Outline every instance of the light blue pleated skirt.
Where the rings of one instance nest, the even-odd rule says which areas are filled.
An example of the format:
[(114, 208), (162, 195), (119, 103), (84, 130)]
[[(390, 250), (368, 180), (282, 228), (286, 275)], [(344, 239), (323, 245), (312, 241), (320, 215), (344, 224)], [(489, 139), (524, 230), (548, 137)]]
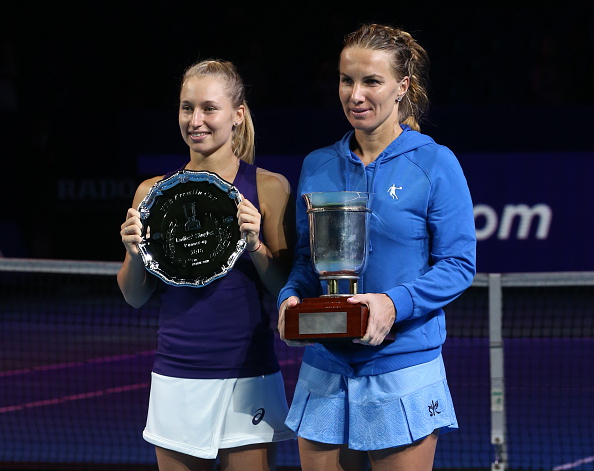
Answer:
[(291, 407), (285, 423), (301, 437), (314, 441), (331, 444), (348, 444), (350, 449), (368, 451), (403, 446), (430, 435), (435, 430), (443, 433), (459, 428), (447, 380), (442, 355), (431, 362), (384, 374), (352, 378), (320, 370), (306, 364), (302, 364)]

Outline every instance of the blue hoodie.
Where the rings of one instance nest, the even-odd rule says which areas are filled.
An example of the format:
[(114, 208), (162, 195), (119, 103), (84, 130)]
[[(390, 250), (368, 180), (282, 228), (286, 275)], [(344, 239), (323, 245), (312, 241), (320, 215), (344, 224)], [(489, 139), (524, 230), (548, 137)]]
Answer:
[(298, 237), (295, 252), (295, 262), (287, 283), (278, 296), (278, 306), (289, 296), (304, 298), (316, 297), (323, 293), (323, 287), (314, 270), (310, 256), (308, 215), (303, 195), (314, 192), (337, 191), (360, 191), (370, 193), (369, 250), (367, 265), (358, 283), (358, 293), (385, 293), (391, 298), (396, 309), (395, 341), (375, 347), (348, 342), (320, 344), (306, 347), (302, 361), (318, 368), (352, 377), (379, 374), (430, 361), (439, 355), (446, 336), (444, 307), (470, 286), (475, 274), (476, 239), (472, 201), (466, 180), (457, 158), (448, 148), (438, 144), (431, 138), (402, 125), (403, 132), (371, 163), (366, 166), (350, 151), (351, 131), (335, 144), (313, 151), (304, 158), (297, 193), (297, 225)]

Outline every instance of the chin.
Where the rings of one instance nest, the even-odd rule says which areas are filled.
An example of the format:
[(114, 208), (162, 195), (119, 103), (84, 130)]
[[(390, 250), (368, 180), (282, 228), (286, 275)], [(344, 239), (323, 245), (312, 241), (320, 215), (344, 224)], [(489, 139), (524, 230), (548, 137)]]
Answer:
[(354, 120), (350, 122), (353, 128), (357, 131), (364, 131), (362, 132), (370, 131), (374, 130), (376, 127), (368, 125), (359, 121)]

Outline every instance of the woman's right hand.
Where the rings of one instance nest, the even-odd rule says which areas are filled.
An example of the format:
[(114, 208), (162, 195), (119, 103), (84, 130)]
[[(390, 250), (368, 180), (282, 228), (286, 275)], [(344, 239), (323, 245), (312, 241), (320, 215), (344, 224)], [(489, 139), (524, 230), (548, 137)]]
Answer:
[(278, 325), (278, 329), (281, 339), (289, 346), (302, 347), (315, 344), (313, 341), (297, 340), (287, 340), (285, 337), (285, 312), (287, 308), (291, 307), (295, 307), (300, 301), (299, 297), (294, 296), (290, 296), (282, 302), (279, 310)]
[(122, 242), (130, 255), (135, 256), (139, 254), (138, 244), (142, 241), (141, 234), (142, 228), (142, 224), (139, 211), (133, 208), (129, 208), (127, 212), (125, 223), (122, 223), (120, 233), (122, 238)]

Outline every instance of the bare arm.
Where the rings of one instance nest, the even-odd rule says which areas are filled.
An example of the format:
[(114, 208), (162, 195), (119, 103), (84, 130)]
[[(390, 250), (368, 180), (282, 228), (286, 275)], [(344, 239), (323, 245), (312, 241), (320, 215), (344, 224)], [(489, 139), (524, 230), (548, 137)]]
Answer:
[[(289, 183), (284, 176), (258, 168), (257, 178), (258, 194), (261, 214), (256, 209), (252, 203), (245, 199), (238, 205), (238, 217), (241, 230), (246, 233), (247, 249), (249, 253), (261, 279), (267, 289), (273, 296), (277, 296), (280, 290), (286, 282), (292, 261), (294, 238), (294, 205)], [(259, 237), (261, 230), (263, 242), (260, 246)]]
[(152, 185), (161, 179), (161, 177), (156, 177), (141, 183), (136, 191), (133, 202), (133, 207), (128, 209), (125, 222), (122, 223), (120, 232), (126, 252), (125, 258), (121, 267), (117, 275), (118, 284), (126, 302), (132, 306), (138, 308), (145, 304), (149, 299), (155, 290), (157, 285), (157, 278), (149, 273), (145, 268), (138, 246), (141, 241), (142, 224), (140, 218), (140, 214), (136, 209), (141, 202), (148, 193)]

